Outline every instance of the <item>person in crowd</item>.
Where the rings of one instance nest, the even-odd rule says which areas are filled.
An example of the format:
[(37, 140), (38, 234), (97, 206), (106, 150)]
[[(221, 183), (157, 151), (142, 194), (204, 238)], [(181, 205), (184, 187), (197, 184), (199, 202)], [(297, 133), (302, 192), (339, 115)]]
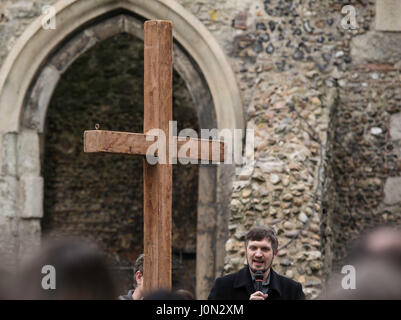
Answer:
[(143, 283), (143, 273), (144, 255), (140, 254), (136, 260), (135, 264), (133, 268), (133, 288), (128, 291), (127, 295), (123, 295), (119, 296), (119, 300), (142, 300), (144, 296)]
[(195, 300), (195, 296), (188, 290), (184, 289), (179, 289), (175, 292), (178, 294), (182, 296), (184, 300)]
[(144, 296), (143, 300), (188, 300), (181, 294), (179, 294), (176, 290), (175, 292), (170, 290), (162, 289), (156, 289), (158, 290), (153, 290)]
[(324, 292), (321, 296), (320, 299), (341, 300), (397, 300), (401, 299), (401, 231), (397, 228), (389, 226), (381, 226), (365, 232), (357, 239), (352, 242), (348, 257), (344, 260), (342, 268), (342, 274), (332, 273)]
[(116, 287), (112, 275), (110, 267), (104, 254), (98, 246), (94, 243), (85, 239), (73, 238), (64, 238), (56, 240), (50, 239), (45, 240), (39, 252), (28, 264), (23, 267), (18, 278), (16, 294), (15, 298), (22, 299), (70, 300), (110, 300), (115, 299), (116, 293)]
[(288, 300), (305, 299), (301, 284), (295, 281), (278, 274), (272, 268), (273, 261), (278, 252), (278, 240), (276, 234), (272, 229), (265, 226), (255, 226), (245, 235), (245, 246), (247, 262), (246, 266), (238, 272), (221, 277), (216, 280), (208, 298), (210, 300), (218, 300), (222, 299), (229, 300)]

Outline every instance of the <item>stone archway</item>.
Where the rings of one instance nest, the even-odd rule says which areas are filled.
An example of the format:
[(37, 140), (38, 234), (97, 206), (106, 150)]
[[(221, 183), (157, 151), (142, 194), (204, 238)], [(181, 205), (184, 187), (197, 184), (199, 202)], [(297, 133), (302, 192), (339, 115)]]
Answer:
[[(186, 83), (196, 105), (201, 128), (216, 128), (243, 129), (242, 110), (238, 90), (234, 81), (234, 76), (222, 52), (213, 38), (198, 20), (173, 1), (147, 1), (143, 2), (102, 0), (104, 1), (81, 1), (61, 2), (56, 4), (57, 32), (42, 30), (40, 17), (23, 34), (3, 65), (0, 78), (0, 114), (6, 116), (0, 118), (1, 147), (0, 162), (1, 173), (0, 187), (8, 192), (1, 201), (6, 209), (0, 225), (9, 247), (8, 255), (15, 263), (40, 242), (40, 220), (43, 215), (43, 181), (40, 164), (40, 136), (43, 130), (48, 103), (61, 75), (76, 58), (98, 42), (121, 32), (126, 32), (143, 39), (143, 19), (148, 18), (172, 19), (175, 29), (175, 68)], [(217, 167), (201, 166), (199, 170), (199, 187), (197, 253), (197, 298), (205, 298), (215, 277), (222, 271), (224, 260), (224, 244), (226, 240), (233, 167), (227, 165)]]

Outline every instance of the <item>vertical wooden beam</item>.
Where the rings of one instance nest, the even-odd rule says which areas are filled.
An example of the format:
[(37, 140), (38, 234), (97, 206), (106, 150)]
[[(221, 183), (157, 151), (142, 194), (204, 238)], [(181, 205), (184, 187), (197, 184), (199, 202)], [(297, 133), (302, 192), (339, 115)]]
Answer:
[[(171, 242), (172, 208), (172, 164), (163, 164), (149, 165), (144, 157), (144, 280), (144, 289), (149, 290), (160, 288), (170, 289), (172, 281), (171, 271), (172, 263)], [(167, 138), (169, 135), (169, 120), (172, 120), (172, 23), (168, 21), (145, 21), (144, 31), (144, 132), (154, 128), (162, 129)], [(166, 158), (168, 161), (168, 139), (166, 139)]]

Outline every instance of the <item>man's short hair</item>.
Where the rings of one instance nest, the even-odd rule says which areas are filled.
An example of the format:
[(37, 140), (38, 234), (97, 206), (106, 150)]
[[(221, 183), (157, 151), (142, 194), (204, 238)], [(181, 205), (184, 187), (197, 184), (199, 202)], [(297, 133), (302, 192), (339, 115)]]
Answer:
[(136, 260), (135, 263), (133, 270), (133, 284), (135, 289), (137, 287), (136, 276), (136, 272), (139, 271), (143, 276), (143, 268), (144, 258), (144, 254), (140, 254)]
[(245, 237), (245, 250), (247, 247), (247, 245), (249, 241), (261, 241), (266, 238), (267, 239), (271, 242), (272, 247), (273, 251), (276, 251), (278, 247), (278, 240), (276, 235), (273, 229), (262, 225), (260, 226), (256, 226), (252, 228), (248, 232)]

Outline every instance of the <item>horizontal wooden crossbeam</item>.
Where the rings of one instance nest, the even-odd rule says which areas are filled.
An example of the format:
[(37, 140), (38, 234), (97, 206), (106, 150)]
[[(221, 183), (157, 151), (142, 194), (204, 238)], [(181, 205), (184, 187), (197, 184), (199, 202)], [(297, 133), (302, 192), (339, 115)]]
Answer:
[[(144, 134), (123, 132), (99, 130), (89, 130), (84, 132), (84, 152), (92, 153), (94, 152), (115, 153), (137, 155), (146, 155), (149, 147), (157, 141), (157, 137)], [(184, 137), (172, 137), (175, 139), (177, 147), (177, 155), (182, 159), (188, 159), (207, 160), (215, 162), (224, 162), (224, 150), (225, 146), (224, 141), (200, 139)], [(179, 150), (185, 145), (187, 151), (185, 155), (179, 154)], [(190, 150), (196, 150), (196, 156), (190, 155)], [(166, 139), (166, 143), (169, 143), (169, 138), (167, 135)], [(166, 157), (168, 160), (168, 155)]]

